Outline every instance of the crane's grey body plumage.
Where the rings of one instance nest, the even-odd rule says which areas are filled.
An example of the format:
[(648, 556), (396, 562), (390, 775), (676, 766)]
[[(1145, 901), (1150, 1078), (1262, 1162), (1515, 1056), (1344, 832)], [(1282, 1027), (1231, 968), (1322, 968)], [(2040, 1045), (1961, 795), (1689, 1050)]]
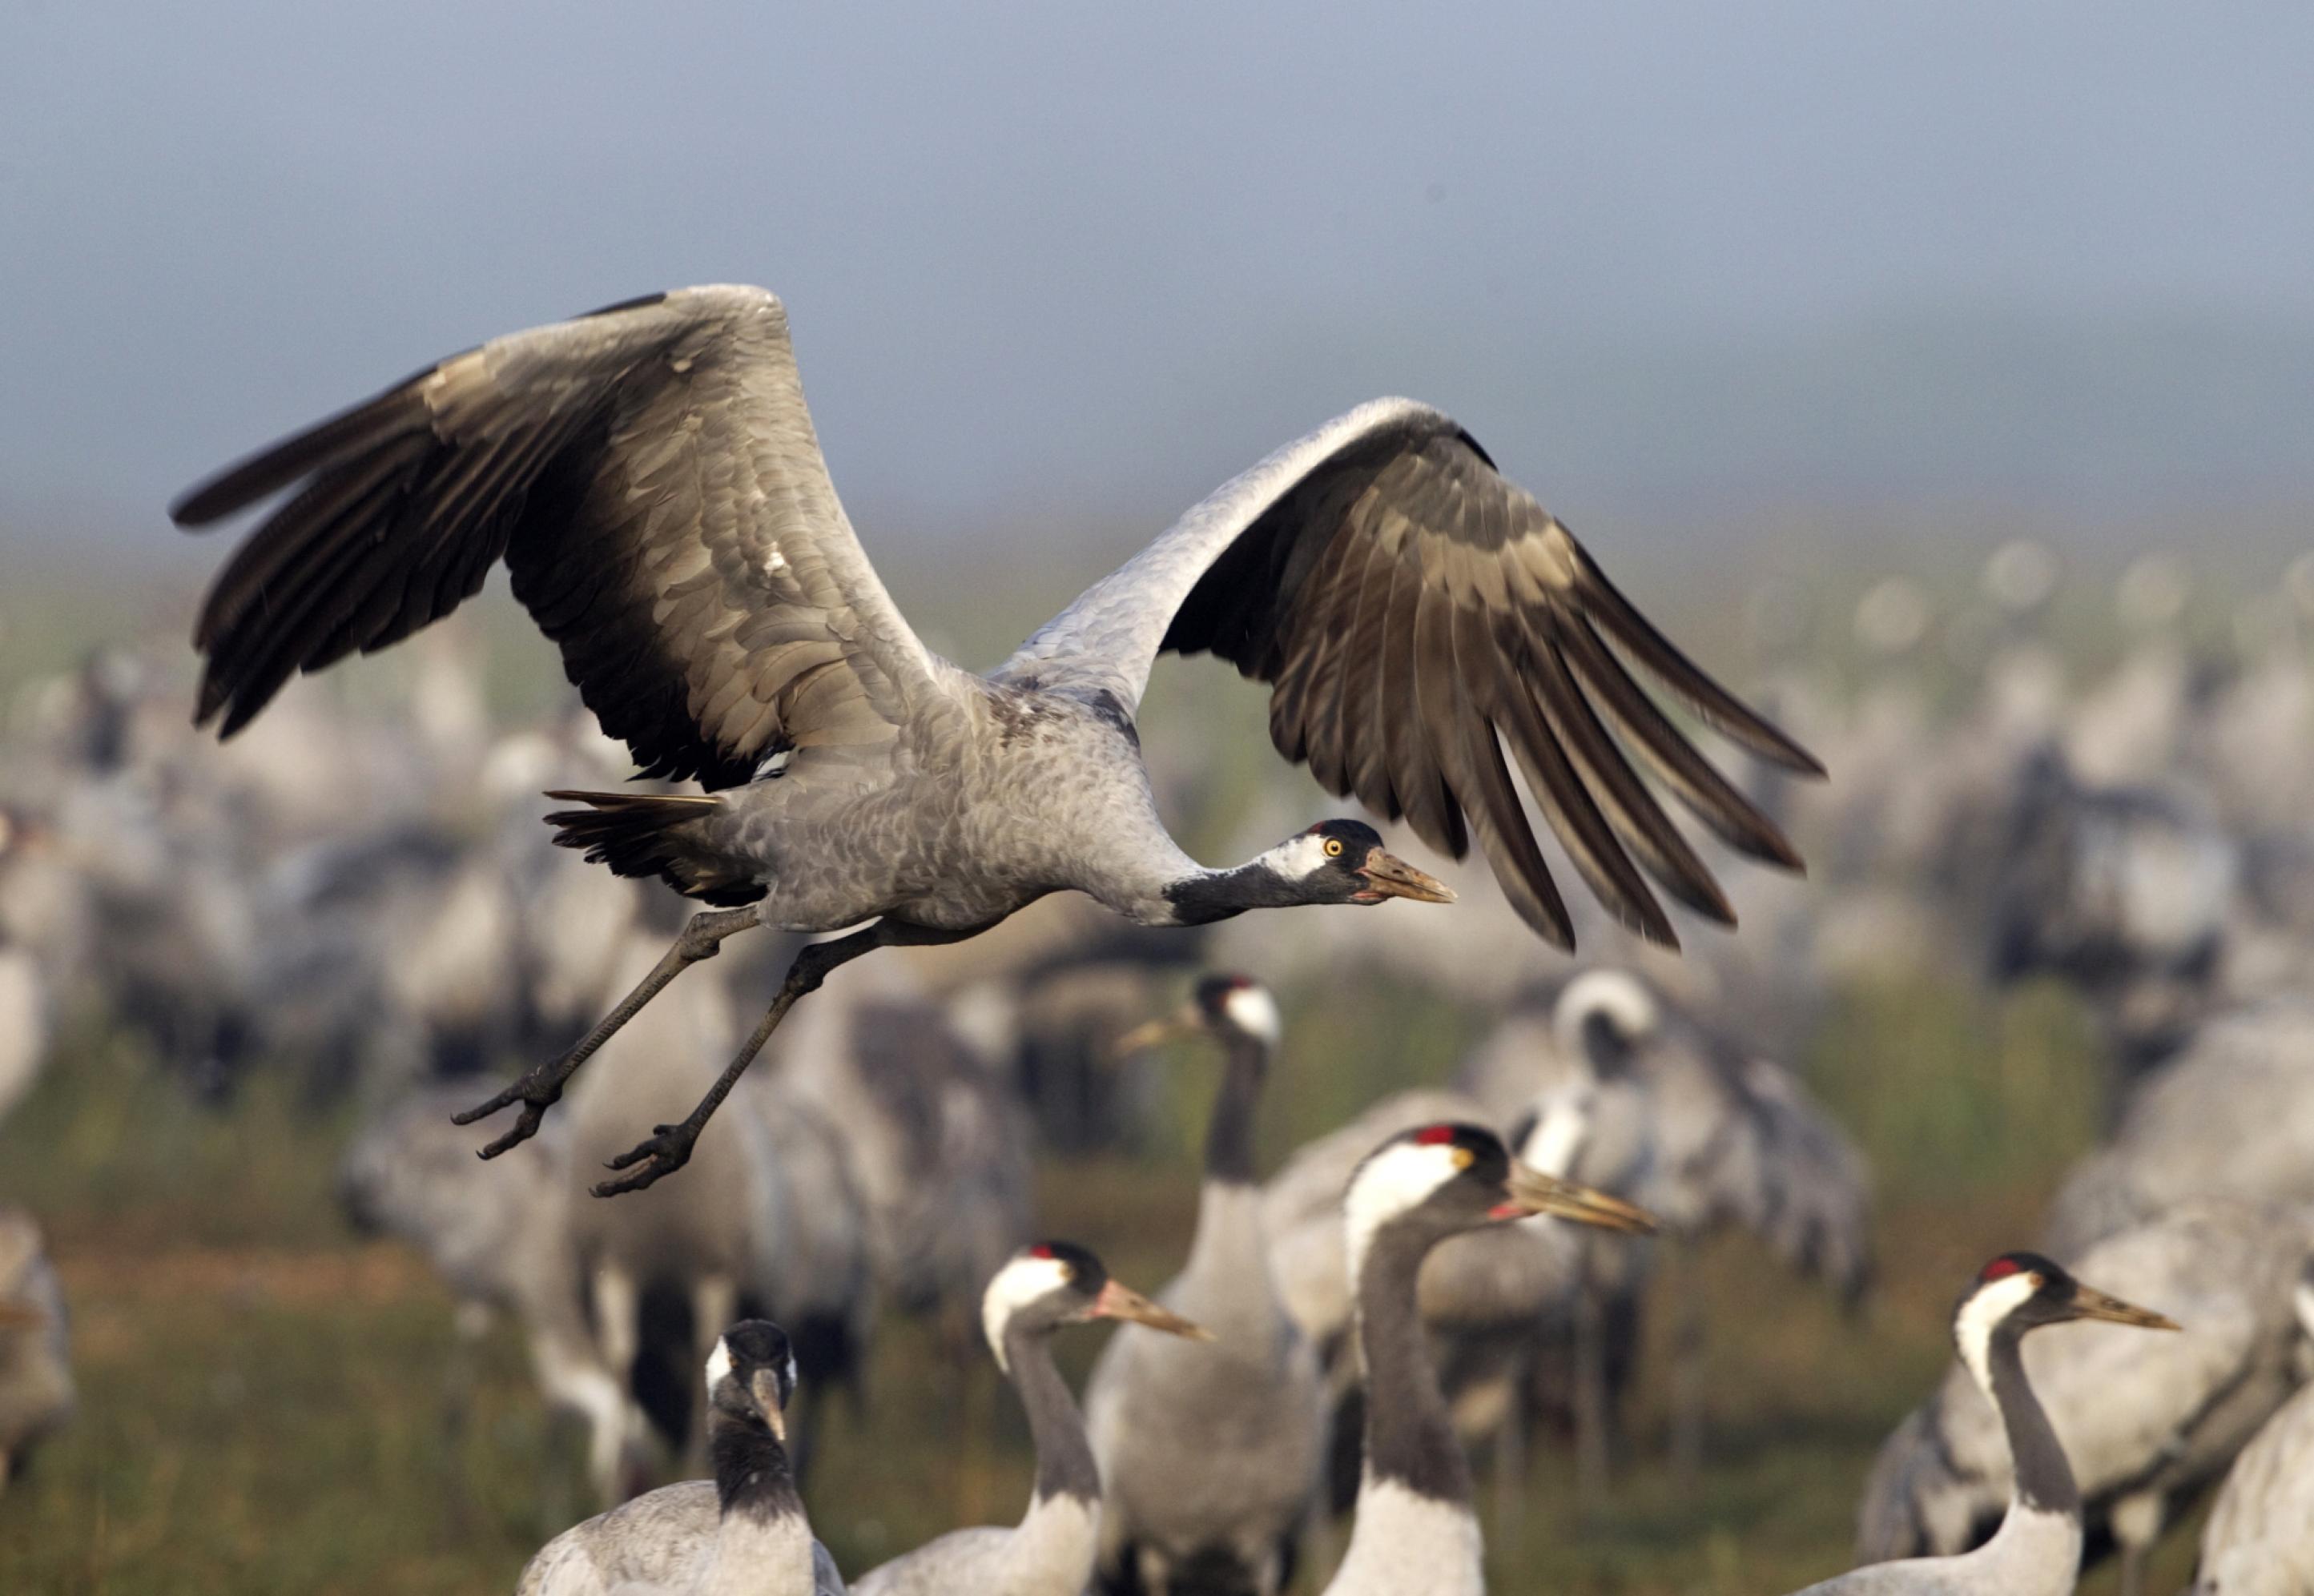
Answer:
[[(1222, 1590), (1274, 1596), (1290, 1567), (1289, 1553), (1315, 1497), (1325, 1446), (1324, 1399), (1316, 1350), (1287, 1313), (1270, 1270), (1254, 1166), (1254, 1120), (1275, 1036), (1275, 1001), (1250, 982), (1220, 977), (1201, 989), (1198, 1001), (1228, 1055), (1211, 1115), (1194, 1239), (1184, 1269), (1157, 1294), (1159, 1301), (1213, 1333), (1210, 1344), (1151, 1336), (1112, 1337), (1087, 1380), (1088, 1427), (1104, 1488), (1100, 1566), (1103, 1585), (1163, 1593)], [(1233, 1023), (1230, 992), (1258, 993), (1266, 1035)]]
[[(702, 1592), (720, 1556), (717, 1538), (721, 1518), (714, 1481), (693, 1480), (658, 1488), (570, 1529), (543, 1548), (525, 1571), (517, 1596), (653, 1596)], [(812, 1596), (844, 1596), (846, 1588), (831, 1554), (811, 1539)], [(790, 1524), (776, 1525), (762, 1539), (782, 1542), (799, 1532)], [(808, 1525), (799, 1535), (810, 1540)]]
[[(1753, 858), (1798, 865), (1776, 825), (1709, 764), (1634, 681), (1628, 662), (1718, 731), (1773, 763), (1814, 773), (1815, 761), (1695, 667), (1616, 591), (1572, 537), (1444, 414), (1405, 400), (1373, 401), (1278, 452), (1209, 498), (982, 678), (939, 658), (918, 639), (879, 580), (827, 479), (777, 297), (755, 287), (688, 288), (489, 341), (225, 472), (172, 507), (181, 525), (207, 525), (284, 489), (296, 489), (234, 553), (202, 608), (194, 643), (208, 657), (196, 716), (238, 730), (296, 673), (390, 645), (456, 608), (499, 560), (606, 733), (627, 742), (644, 776), (699, 780), (708, 797), (558, 792), (587, 807), (551, 815), (561, 841), (629, 876), (658, 876), (685, 894), (797, 932), (876, 923), (852, 941), (804, 954), (730, 1079), (826, 970), (883, 944), (969, 936), (1051, 892), (1074, 888), (1144, 924), (1201, 923), (1257, 907), (1452, 895), (1372, 846), (1402, 888), (1365, 895), (1282, 877), (1270, 854), (1235, 870), (1204, 870), (1174, 843), (1158, 816), (1132, 718), (1157, 654), (1212, 652), (1272, 686), (1271, 738), (1283, 754), (1458, 859), (1474, 836), (1526, 923), (1563, 948), (1573, 932), (1511, 777), (1506, 745), (1582, 876), (1623, 923), (1663, 943), (1677, 939), (1638, 869), (1707, 917), (1733, 919), (1718, 886), (1632, 768), (1634, 756), (1707, 825)], [(499, 1150), (529, 1133), (584, 1058), (681, 970), (750, 922), (702, 916), (655, 974), (572, 1052), (473, 1113), (526, 1105)], [(606, 1189), (633, 1189), (681, 1165), (720, 1093), (620, 1162), (651, 1161)]]
[(2301, 1389), (2258, 1434), (2236, 1462), (2204, 1528), (2195, 1596), (2287, 1596), (2314, 1588), (2314, 1387)]
[(1299, 1531), (1318, 1483), (1325, 1435), (1323, 1391), (1315, 1350), (1284, 1310), (1268, 1272), (1256, 1187), (1210, 1182), (1201, 1196), (1197, 1233), (1184, 1273), (1158, 1293), (1159, 1301), (1213, 1331), (1212, 1345), (1123, 1336), (1112, 1339), (1088, 1382), (1088, 1421), (1105, 1485), (1104, 1548), (1135, 1560), (1141, 1585), (1153, 1567), (1170, 1576), (1197, 1568), (1214, 1578), (1225, 1560), (1232, 1588), (1271, 1593), (1286, 1565), (1281, 1550)]
[[(2193, 1596), (2285, 1596), (2314, 1588), (2314, 1384), (2301, 1389), (2251, 1440), (2229, 1471), (2204, 1526)], [(2296, 1307), (2302, 1327), (2314, 1337), (2314, 1263), (2309, 1263), (2296, 1289)]]
[(2314, 1002), (2298, 996), (2279, 996), (2224, 1010), (2198, 1027), (2177, 1054), (2148, 1071), (2127, 1099), (2108, 1140), (2071, 1171), (2052, 1204), (2045, 1237), (2051, 1251), (2061, 1257), (2080, 1252), (2103, 1237), (2150, 1219), (2193, 1197), (2224, 1196), (2256, 1203), (2314, 1203)]

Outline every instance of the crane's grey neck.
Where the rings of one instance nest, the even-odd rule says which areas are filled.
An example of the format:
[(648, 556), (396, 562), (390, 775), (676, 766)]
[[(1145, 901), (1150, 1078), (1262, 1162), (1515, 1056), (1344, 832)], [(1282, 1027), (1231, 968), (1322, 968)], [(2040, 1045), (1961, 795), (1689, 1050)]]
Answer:
[(1205, 1146), (1205, 1176), (1206, 1182), (1249, 1186), (1255, 1181), (1255, 1121), (1267, 1065), (1268, 1046), (1259, 1039), (1232, 1027), (1225, 1032), (1226, 1059), (1222, 1080), (1209, 1122)]
[(1364, 1473), (1360, 1489), (1394, 1483), (1425, 1498), (1468, 1508), (1472, 1495), (1469, 1467), (1430, 1362), (1417, 1296), (1419, 1270), (1434, 1239), (1406, 1233), (1402, 1227), (1385, 1226), (1374, 1236), (1361, 1263), (1356, 1286), (1357, 1329), (1366, 1372)]
[(717, 1413), (710, 1443), (721, 1514), (762, 1522), (783, 1517), (803, 1518), (804, 1511), (784, 1447), (765, 1424)]
[(1009, 1328), (1005, 1333), (1006, 1362), (1027, 1414), (1038, 1466), (1030, 1512), (1038, 1503), (1060, 1495), (1072, 1495), (1088, 1503), (1099, 1503), (1101, 1494), (1099, 1472), (1078, 1406), (1053, 1357), (1050, 1328)]
[(2078, 1522), (2081, 1503), (2071, 1468), (2057, 1436), (2026, 1374), (2021, 1355), (2022, 1329), (2005, 1324), (1994, 1327), (1986, 1348), (1984, 1385), (2003, 1422), (2014, 1468), (2013, 1508), (2066, 1515)]

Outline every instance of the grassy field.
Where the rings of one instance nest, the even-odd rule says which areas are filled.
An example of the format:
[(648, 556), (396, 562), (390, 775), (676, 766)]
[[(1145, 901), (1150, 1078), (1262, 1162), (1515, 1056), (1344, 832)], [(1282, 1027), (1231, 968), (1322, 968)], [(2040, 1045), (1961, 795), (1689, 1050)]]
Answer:
[[(501, 1326), (470, 1354), (456, 1342), (447, 1298), (414, 1256), (345, 1231), (329, 1194), (342, 1122), (303, 1112), (278, 1084), (261, 1078), (225, 1113), (193, 1109), (128, 1045), (86, 1027), (0, 1137), (0, 1200), (29, 1203), (47, 1223), (74, 1307), (81, 1413), (0, 1503), (0, 1590), (15, 1596), (67, 1592), (473, 1592), (507, 1589), (528, 1552), (585, 1510), (576, 1433), (539, 1407), (516, 1336)], [(1850, 993), (1834, 1009), (1810, 1063), (1818, 1086), (1865, 1138), (1882, 1174), (1884, 1287), (1854, 1324), (1740, 1239), (1715, 1244), (1666, 1269), (1663, 1290), (1700, 1292), (1712, 1310), (1707, 1468), (1692, 1492), (1680, 1489), (1665, 1460), (1665, 1392), (1644, 1377), (1608, 1507), (1586, 1520), (1576, 1512), (1565, 1447), (1542, 1444), (1515, 1521), (1489, 1526), (1494, 1592), (1773, 1593), (1843, 1566), (1855, 1494), (1874, 1447), (1944, 1364), (1943, 1318), (1957, 1282), (1989, 1252), (2028, 1237), (2054, 1169), (2089, 1138), (2095, 1113), (2086, 1028), (2059, 993), (2030, 992), (1997, 1007), (1925, 988)], [(854, 1570), (958, 1522), (1013, 1517), (1029, 1477), (1024, 1426), (985, 1374), (960, 1380), (921, 1327), (892, 1322), (877, 1346), (865, 1414), (836, 1410), (811, 1495), (816, 1525)], [(1443, 1074), (1476, 1021), (1374, 990), (1298, 1016), (1262, 1129), (1272, 1155), (1387, 1085)], [(1145, 1160), (1049, 1166), (1039, 1195), (1045, 1226), (1092, 1242), (1126, 1278), (1153, 1286), (1181, 1254), (1194, 1189), (1186, 1148), (1210, 1077), (1183, 1071), (1172, 1146)], [(2191, 1565), (2191, 1528), (2167, 1545), (2155, 1589), (2175, 1588)], [(1099, 1345), (1089, 1331), (1067, 1353), (1081, 1371)]]

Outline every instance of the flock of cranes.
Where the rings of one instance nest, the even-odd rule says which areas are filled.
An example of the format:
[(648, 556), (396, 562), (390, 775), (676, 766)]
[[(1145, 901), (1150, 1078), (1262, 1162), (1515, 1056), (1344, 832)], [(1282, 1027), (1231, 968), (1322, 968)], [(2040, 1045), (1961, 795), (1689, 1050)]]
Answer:
[[(1869, 1177), (1855, 1143), (1787, 1063), (1832, 979), (1894, 961), (2007, 981), (2054, 974), (2090, 1005), (2112, 1062), (2110, 1134), (2062, 1183), (2036, 1252), (1995, 1257), (1960, 1296), (1951, 1373), (1888, 1440), (1861, 1495), (1855, 1570), (1812, 1591), (2058, 1593), (2109, 1548), (2133, 1586), (2164, 1527), (2212, 1492), (2197, 1590), (2257, 1596), (2314, 1586), (2314, 1068), (2301, 978), (2314, 944), (2314, 837), (2274, 785), (2314, 775), (2314, 675), (2295, 651), (2313, 604), (2263, 611), (2227, 703), (2200, 706), (2176, 626), (2177, 572), (2134, 570), (2123, 593), (2138, 645), (2098, 698), (2069, 702), (2034, 628), (2058, 568), (2033, 544), (1997, 555), (1973, 627), (1981, 700), (1939, 729), (1914, 680), (1938, 618), (1922, 592), (1885, 582), (1857, 613), (1868, 680), (1841, 705), (1772, 615), (1753, 637), (1775, 708), (1844, 780), (1821, 786), (1815, 757), (1691, 663), (1451, 418), (1403, 400), (1368, 403), (1253, 466), (979, 676), (934, 655), (880, 586), (821, 462), (776, 298), (724, 287), (653, 295), (451, 357), (197, 487), (172, 512), (194, 527), (283, 496), (227, 560), (199, 614), (197, 714), (233, 741), (194, 743), (149, 665), (116, 654), (48, 690), (0, 815), (0, 1115), (30, 1087), (76, 983), (213, 1096), (261, 1060), (295, 1060), (314, 1093), (363, 1105), (340, 1181), (349, 1215), (418, 1248), (450, 1287), (464, 1335), (513, 1319), (545, 1400), (578, 1416), (600, 1512), (538, 1552), (525, 1592), (843, 1590), (804, 1506), (817, 1442), (889, 1314), (930, 1316), (962, 1380), (1000, 1371), (1027, 1415), (1038, 1471), (1017, 1525), (958, 1530), (852, 1578), (861, 1593), (1278, 1593), (1349, 1514), (1329, 1592), (1481, 1592), (1487, 1576), (1470, 1458), (1487, 1459), (1506, 1512), (1541, 1433), (1569, 1431), (1585, 1497), (1603, 1494), (1645, 1310), (1674, 1298), (1673, 1453), (1691, 1472), (1705, 1445), (1705, 1316), (1694, 1294), (1654, 1289), (1683, 1251), (1730, 1229), (1852, 1308), (1875, 1278)], [(1144, 1299), (1072, 1242), (1033, 1242), (1032, 1148), (1041, 1129), (1097, 1143), (1132, 1107), (1112, 1083), (1153, 1048), (1219, 1056), (1179, 1273)], [(1499, 1018), (1443, 1083), (1387, 1094), (1263, 1176), (1254, 1122), (1287, 1025), (1278, 997), (1251, 974), (1206, 974), (1170, 1018), (1152, 1018), (1198, 961), (1320, 992), (1393, 966)], [(1241, 866), (1201, 866), (1170, 834), (1136, 721), (1161, 653), (1213, 653), (1266, 686), (1274, 747), (1367, 816), (1267, 825)], [(498, 736), (453, 642), (416, 638), (405, 713), (333, 718), (282, 689), (296, 675), (411, 639), (473, 595), (500, 560), (593, 718)], [(30, 1217), (0, 1210), (0, 1474), (73, 1403), (64, 1303)], [(1052, 1355), (1057, 1331), (1123, 1318), (1076, 1400)], [(1082, 894), (1055, 939), (1024, 952), (1003, 921), (1055, 893)], [(1571, 949), (1579, 930), (1618, 956), (1548, 981), (1532, 938)], [(1812, 893), (1719, 869), (1729, 855), (1797, 869), (1797, 836), (1817, 869)], [(1682, 957), (1662, 894), (1695, 919), (1745, 926)], [(1561, 897), (1530, 819), (1539, 814), (1593, 902)], [(1276, 918), (1250, 911), (1397, 900), (1456, 907)], [(1724, 774), (1689, 741), (1691, 720), (1747, 756)], [(1690, 842), (1658, 790), (1710, 835)]]

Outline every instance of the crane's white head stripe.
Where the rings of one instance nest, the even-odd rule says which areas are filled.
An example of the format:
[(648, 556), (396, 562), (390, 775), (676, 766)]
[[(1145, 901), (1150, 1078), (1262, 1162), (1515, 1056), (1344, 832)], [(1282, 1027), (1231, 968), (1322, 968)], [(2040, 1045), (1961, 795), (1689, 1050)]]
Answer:
[(1621, 969), (1593, 968), (1576, 976), (1563, 990), (1551, 1012), (1555, 1044), (1562, 1056), (1572, 1061), (1586, 1058), (1583, 1033), (1593, 1018), (1604, 1018), (1622, 1037), (1634, 1039), (1653, 1033), (1661, 1020), (1660, 1010), (1652, 993), (1638, 977)]
[(1537, 1102), (1538, 1118), (1519, 1152), (1524, 1161), (1541, 1172), (1562, 1179), (1570, 1177), (1589, 1135), (1596, 1095), (1587, 1083), (1547, 1093)]
[(727, 1338), (719, 1337), (705, 1367), (705, 1378), (706, 1390), (711, 1395), (721, 1380), (731, 1374), (733, 1362)]
[(1256, 983), (1232, 988), (1223, 1003), (1231, 1024), (1268, 1046), (1275, 1047), (1282, 1037), (1282, 1020), (1276, 1001), (1267, 989)]
[(1964, 1301), (1956, 1317), (1955, 1337), (1960, 1354), (1989, 1399), (1992, 1394), (1989, 1353), (1991, 1336), (1997, 1326), (2040, 1290), (2043, 1277), (2027, 1271), (2021, 1271), (1998, 1278), (1978, 1287)]
[(1355, 1283), (1375, 1233), (1386, 1222), (1419, 1206), (1462, 1171), (1469, 1162), (1468, 1151), (1451, 1143), (1425, 1144), (1401, 1141), (1370, 1157), (1355, 1174), (1345, 1198), (1344, 1212), (1347, 1260), (1351, 1280)]
[(1326, 838), (1315, 832), (1304, 832), (1277, 845), (1260, 856), (1259, 861), (1273, 872), (1288, 879), (1302, 880), (1314, 874), (1334, 861), (1325, 851)]
[(1015, 1315), (1029, 1305), (1067, 1285), (1072, 1278), (1068, 1265), (1058, 1258), (1038, 1257), (1032, 1252), (1017, 1255), (993, 1276), (984, 1296), (984, 1333), (1000, 1365), (1009, 1375), (1009, 1366), (1004, 1345), (1004, 1331)]

